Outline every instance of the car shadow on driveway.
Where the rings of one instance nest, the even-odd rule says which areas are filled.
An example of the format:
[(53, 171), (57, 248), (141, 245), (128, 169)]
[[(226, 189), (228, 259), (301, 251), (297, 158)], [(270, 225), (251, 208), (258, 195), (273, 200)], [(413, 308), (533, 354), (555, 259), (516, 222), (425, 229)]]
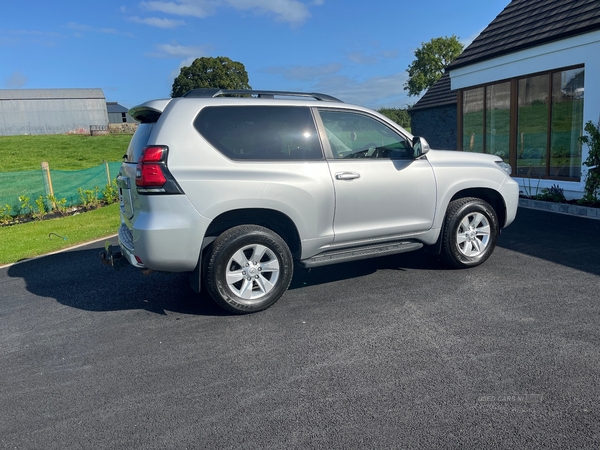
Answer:
[[(76, 249), (22, 262), (7, 268), (8, 277), (24, 279), (28, 292), (40, 297), (52, 298), (63, 305), (88, 311), (111, 311), (140, 309), (164, 315), (168, 311), (194, 315), (221, 316), (230, 314), (216, 305), (204, 290), (199, 295), (190, 288), (188, 274), (168, 273), (146, 273), (128, 266), (116, 271), (100, 263), (99, 254), (102, 244), (96, 244), (94, 248)], [(392, 270), (403, 271), (413, 269), (439, 270), (444, 268), (421, 251), (321, 267), (308, 270), (296, 267), (290, 290), (348, 279), (367, 276), (379, 270)]]
[(379, 270), (393, 270), (397, 271), (416, 270), (451, 270), (436, 259), (428, 254), (423, 250), (382, 257), (317, 267), (312, 269), (304, 269), (300, 267), (296, 266), (290, 289), (295, 289), (303, 287), (357, 278), (369, 275)]
[(130, 266), (117, 271), (100, 263), (99, 254), (100, 248), (68, 251), (22, 262), (8, 268), (8, 276), (21, 278), (25, 281), (27, 290), (36, 296), (53, 298), (63, 305), (90, 311), (108, 311), (140, 309), (163, 315), (168, 311), (197, 315), (209, 315), (220, 316), (228, 314), (220, 308), (205, 294), (197, 294), (190, 288), (187, 274), (153, 273), (146, 275)]

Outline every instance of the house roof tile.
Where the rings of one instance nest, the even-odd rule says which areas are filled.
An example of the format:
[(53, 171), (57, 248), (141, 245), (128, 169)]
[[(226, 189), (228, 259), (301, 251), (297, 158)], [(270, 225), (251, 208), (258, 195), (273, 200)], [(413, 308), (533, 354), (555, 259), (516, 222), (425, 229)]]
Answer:
[(411, 111), (424, 109), (448, 105), (453, 105), (457, 103), (457, 92), (451, 90), (450, 77), (447, 71), (437, 82), (433, 84), (411, 109)]
[(600, 0), (513, 0), (480, 34), (450, 66), (450, 70), (531, 47), (600, 29)]

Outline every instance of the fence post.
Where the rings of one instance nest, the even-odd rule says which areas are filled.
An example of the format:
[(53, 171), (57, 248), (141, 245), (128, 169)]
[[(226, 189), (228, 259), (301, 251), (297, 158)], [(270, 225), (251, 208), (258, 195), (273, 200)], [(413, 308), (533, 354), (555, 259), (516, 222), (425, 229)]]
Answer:
[(111, 184), (110, 171), (108, 162), (105, 160), (104, 159), (105, 168), (107, 179), (107, 184), (109, 185)]
[[(44, 186), (47, 197), (51, 197), (53, 199), (54, 195), (51, 177), (49, 166), (49, 162), (42, 162), (41, 165), (44, 181)], [(52, 202), (53, 209), (57, 208), (53, 200)]]

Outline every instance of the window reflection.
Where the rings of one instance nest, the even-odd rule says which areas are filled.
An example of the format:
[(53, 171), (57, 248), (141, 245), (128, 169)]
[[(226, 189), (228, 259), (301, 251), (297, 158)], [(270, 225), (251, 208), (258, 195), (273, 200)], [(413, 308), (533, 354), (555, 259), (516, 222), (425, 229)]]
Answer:
[(538, 76), (520, 79), (518, 85), (518, 113), (517, 174), (532, 176), (543, 176), (546, 172), (546, 164), (547, 142), (549, 78), (547, 74)]

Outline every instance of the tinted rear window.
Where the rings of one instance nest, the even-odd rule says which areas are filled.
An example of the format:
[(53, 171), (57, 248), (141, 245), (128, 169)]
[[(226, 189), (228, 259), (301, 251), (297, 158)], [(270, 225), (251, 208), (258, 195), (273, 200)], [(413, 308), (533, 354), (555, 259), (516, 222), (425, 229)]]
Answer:
[(147, 145), (149, 137), (153, 127), (154, 123), (141, 123), (138, 127), (131, 140), (127, 151), (127, 155), (126, 162), (133, 163), (137, 163), (140, 156), (142, 152)]
[(195, 128), (217, 149), (226, 156), (235, 160), (323, 160), (323, 156), (312, 115), (308, 107), (245, 106), (219, 106), (203, 108), (194, 122)]

